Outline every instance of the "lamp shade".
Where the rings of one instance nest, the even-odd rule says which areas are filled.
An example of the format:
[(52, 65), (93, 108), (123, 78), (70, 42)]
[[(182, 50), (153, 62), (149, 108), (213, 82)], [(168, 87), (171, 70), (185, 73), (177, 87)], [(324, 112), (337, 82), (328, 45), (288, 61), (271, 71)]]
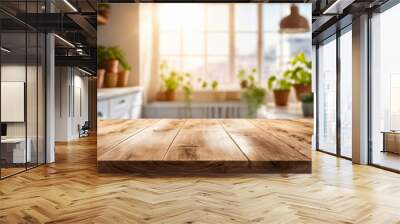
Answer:
[(283, 18), (280, 22), (280, 28), (279, 32), (284, 33), (302, 33), (309, 32), (310, 30), (309, 24), (307, 19), (304, 17), (300, 15), (298, 6), (292, 4), (290, 10), (290, 15), (287, 16)]

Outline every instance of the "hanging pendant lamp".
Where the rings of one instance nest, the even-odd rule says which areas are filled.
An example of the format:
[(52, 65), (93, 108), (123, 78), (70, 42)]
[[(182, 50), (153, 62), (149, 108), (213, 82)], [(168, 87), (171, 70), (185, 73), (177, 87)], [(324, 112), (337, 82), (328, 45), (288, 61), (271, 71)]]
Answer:
[(282, 19), (280, 22), (280, 28), (279, 32), (282, 33), (302, 33), (309, 32), (310, 30), (309, 23), (307, 19), (301, 15), (300, 15), (298, 6), (292, 4), (290, 8), (290, 14)]

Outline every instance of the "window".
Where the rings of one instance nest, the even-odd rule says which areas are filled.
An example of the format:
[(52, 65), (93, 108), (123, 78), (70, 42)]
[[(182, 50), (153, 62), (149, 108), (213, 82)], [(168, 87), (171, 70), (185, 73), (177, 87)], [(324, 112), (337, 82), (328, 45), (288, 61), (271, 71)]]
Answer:
[(160, 59), (167, 62), (171, 68), (191, 73), (195, 77), (201, 76), (208, 79), (217, 80), (222, 83), (228, 83), (232, 81), (232, 77), (228, 75), (229, 73), (229, 35), (228, 31), (229, 9), (227, 4), (160, 4), (160, 14), (159, 18), (160, 30)]
[[(281, 19), (290, 14), (290, 4), (263, 4), (263, 40), (264, 46), (263, 71), (262, 80), (265, 81), (271, 74), (278, 75), (282, 73), (286, 69), (291, 58), (299, 53), (304, 52), (307, 57), (311, 59), (312, 53), (312, 49), (310, 44), (311, 40), (311, 32), (300, 34), (283, 34), (279, 33), (279, 26)], [(311, 14), (311, 8), (309, 4), (298, 4), (300, 14), (306, 17)], [(312, 19), (308, 18), (310, 28)]]
[[(239, 88), (236, 77), (239, 70), (257, 68), (263, 74), (260, 81), (265, 81), (268, 75), (274, 73), (281, 73), (292, 57), (296, 54), (303, 52), (311, 59), (311, 32), (304, 34), (279, 34), (279, 22), (285, 16), (289, 15), (290, 4), (260, 4), (256, 3), (240, 4), (215, 3), (211, 4), (180, 4), (159, 4), (159, 24), (160, 60), (168, 63), (171, 68), (187, 72), (191, 72), (194, 77), (200, 77), (210, 80), (218, 80), (223, 87)], [(311, 28), (311, 4), (298, 4), (301, 14), (308, 18)], [(264, 25), (260, 31), (260, 24)]]
[[(46, 39), (45, 34), (19, 23), (13, 18), (3, 12), (0, 12), (0, 17), (11, 22), (8, 24), (2, 24), (0, 31), (0, 87), (1, 97), (0, 110), (1, 118), (0, 122), (2, 129), (2, 137), (8, 139), (12, 143), (6, 144), (0, 144), (0, 179), (10, 176), (45, 163), (45, 118), (45, 59), (46, 57), (45, 46)], [(21, 10), (20, 14), (22, 17), (26, 13), (40, 13), (39, 7), (42, 3), (37, 1), (29, 3), (19, 2), (18, 6)], [(11, 106), (14, 110), (10, 110)]]
[(229, 67), (229, 5), (225, 4), (205, 4), (207, 26), (205, 26), (205, 32), (207, 49), (206, 50), (206, 66), (205, 76), (209, 79), (214, 79), (218, 80), (221, 84), (228, 85), (234, 81), (234, 77), (230, 74)]
[(371, 58), (372, 62), (371, 85), (371, 112), (372, 156), (372, 163), (378, 165), (397, 170), (400, 170), (400, 157), (398, 153), (400, 138), (398, 134), (387, 133), (384, 137), (383, 132), (400, 131), (400, 105), (398, 97), (400, 94), (400, 70), (398, 64), (397, 56), (400, 49), (398, 42), (400, 35), (393, 27), (396, 27), (400, 17), (400, 5), (397, 5), (379, 14), (374, 15), (371, 20), (372, 38), (372, 50)]
[(340, 141), (341, 145), (340, 149), (341, 155), (350, 158), (352, 157), (352, 34), (351, 29), (345, 33), (340, 36), (340, 123), (341, 121), (340, 130), (340, 134), (341, 136)]
[(257, 68), (258, 38), (258, 23), (257, 4), (235, 4), (235, 31), (234, 35), (235, 41), (235, 75), (241, 69)]

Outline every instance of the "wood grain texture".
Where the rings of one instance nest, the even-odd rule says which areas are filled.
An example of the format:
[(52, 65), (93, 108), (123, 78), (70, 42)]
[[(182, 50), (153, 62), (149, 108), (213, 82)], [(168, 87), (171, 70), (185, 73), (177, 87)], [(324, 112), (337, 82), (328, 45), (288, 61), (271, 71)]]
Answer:
[(134, 135), (153, 124), (159, 120), (155, 120), (149, 119), (143, 120), (137, 119), (139, 120), (107, 120), (101, 121), (102, 127), (98, 129), (97, 135), (98, 137), (97, 145), (98, 149), (98, 157), (100, 157), (105, 153), (112, 149), (114, 147), (128, 138)]
[(247, 161), (247, 159), (234, 142), (230, 139), (228, 135), (220, 124), (218, 120), (206, 119), (199, 119), (195, 120), (187, 120), (181, 131), (173, 142), (169, 151), (163, 160), (176, 161)]
[(314, 133), (312, 131), (312, 127), (308, 127), (303, 124), (305, 123), (299, 123), (296, 121), (288, 120), (277, 122), (273, 120), (267, 121), (260, 119), (255, 120), (249, 120), (253, 125), (262, 129), (267, 136), (272, 136), (284, 142), (288, 146), (298, 152), (302, 154), (307, 158), (311, 158), (311, 152), (308, 147), (311, 145), (311, 140), (310, 136)]
[[(101, 153), (97, 160), (102, 161), (155, 161), (162, 160), (174, 139), (185, 122), (185, 120), (173, 119), (169, 119), (167, 120), (161, 120), (154, 122), (148, 127), (132, 135), (120, 143), (113, 147), (105, 153)], [(101, 125), (99, 129), (103, 129)], [(131, 125), (135, 127), (135, 124)]]
[(312, 174), (233, 174), (187, 177), (161, 177), (125, 174), (98, 174), (96, 168), (96, 138), (90, 137), (73, 142), (56, 145), (56, 163), (45, 165), (7, 179), (0, 181), (0, 224), (23, 223), (136, 223), (151, 224), (172, 223), (176, 224), (193, 223), (278, 223), (282, 224), (303, 223), (372, 223), (397, 224), (400, 220), (400, 175), (369, 166), (353, 164), (349, 161), (318, 152), (312, 151)]
[[(257, 172), (264, 173), (307, 173), (311, 172), (310, 140), (312, 131), (312, 126), (309, 121), (300, 121), (282, 120), (278, 121), (267, 120), (261, 125), (254, 124), (262, 122), (243, 119), (192, 119), (186, 120), (162, 119), (132, 134), (126, 133), (121, 134), (128, 137), (103, 147), (99, 147), (98, 166), (99, 172), (150, 172), (160, 174), (206, 174), (211, 172), (220, 173), (236, 172), (241, 173)], [(113, 121), (99, 122), (99, 130), (110, 129), (110, 126), (114, 126)], [(294, 138), (291, 133), (298, 130), (301, 125), (306, 133)], [(281, 129), (271, 130), (264, 128), (270, 122), (274, 123), (270, 125), (280, 125)], [(132, 128), (137, 124), (132, 121), (126, 124)], [(104, 137), (109, 138), (107, 134), (100, 134), (99, 140)], [(123, 125), (124, 121), (117, 121), (117, 125)], [(115, 140), (118, 133), (112, 132)], [(107, 133), (110, 131), (101, 131), (101, 133)], [(284, 133), (279, 132), (283, 129)]]
[[(301, 153), (296, 149), (288, 145), (287, 143), (291, 139), (277, 137), (270, 133), (262, 130), (246, 119), (229, 119), (221, 121), (224, 127), (241, 149), (251, 161), (311, 161), (311, 157)], [(308, 144), (305, 150), (310, 151), (311, 145)], [(285, 125), (284, 121), (281, 125)], [(295, 140), (294, 144), (298, 142)], [(306, 137), (310, 138), (311, 136)]]

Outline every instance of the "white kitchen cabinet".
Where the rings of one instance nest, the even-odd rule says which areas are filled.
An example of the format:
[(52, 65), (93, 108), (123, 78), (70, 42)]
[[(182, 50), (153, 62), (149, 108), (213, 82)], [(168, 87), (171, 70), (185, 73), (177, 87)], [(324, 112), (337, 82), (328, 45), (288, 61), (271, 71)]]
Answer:
[(140, 87), (127, 87), (123, 88), (116, 88), (102, 89), (98, 89), (98, 100), (97, 111), (98, 119), (134, 119), (142, 117), (143, 97), (143, 89)]

